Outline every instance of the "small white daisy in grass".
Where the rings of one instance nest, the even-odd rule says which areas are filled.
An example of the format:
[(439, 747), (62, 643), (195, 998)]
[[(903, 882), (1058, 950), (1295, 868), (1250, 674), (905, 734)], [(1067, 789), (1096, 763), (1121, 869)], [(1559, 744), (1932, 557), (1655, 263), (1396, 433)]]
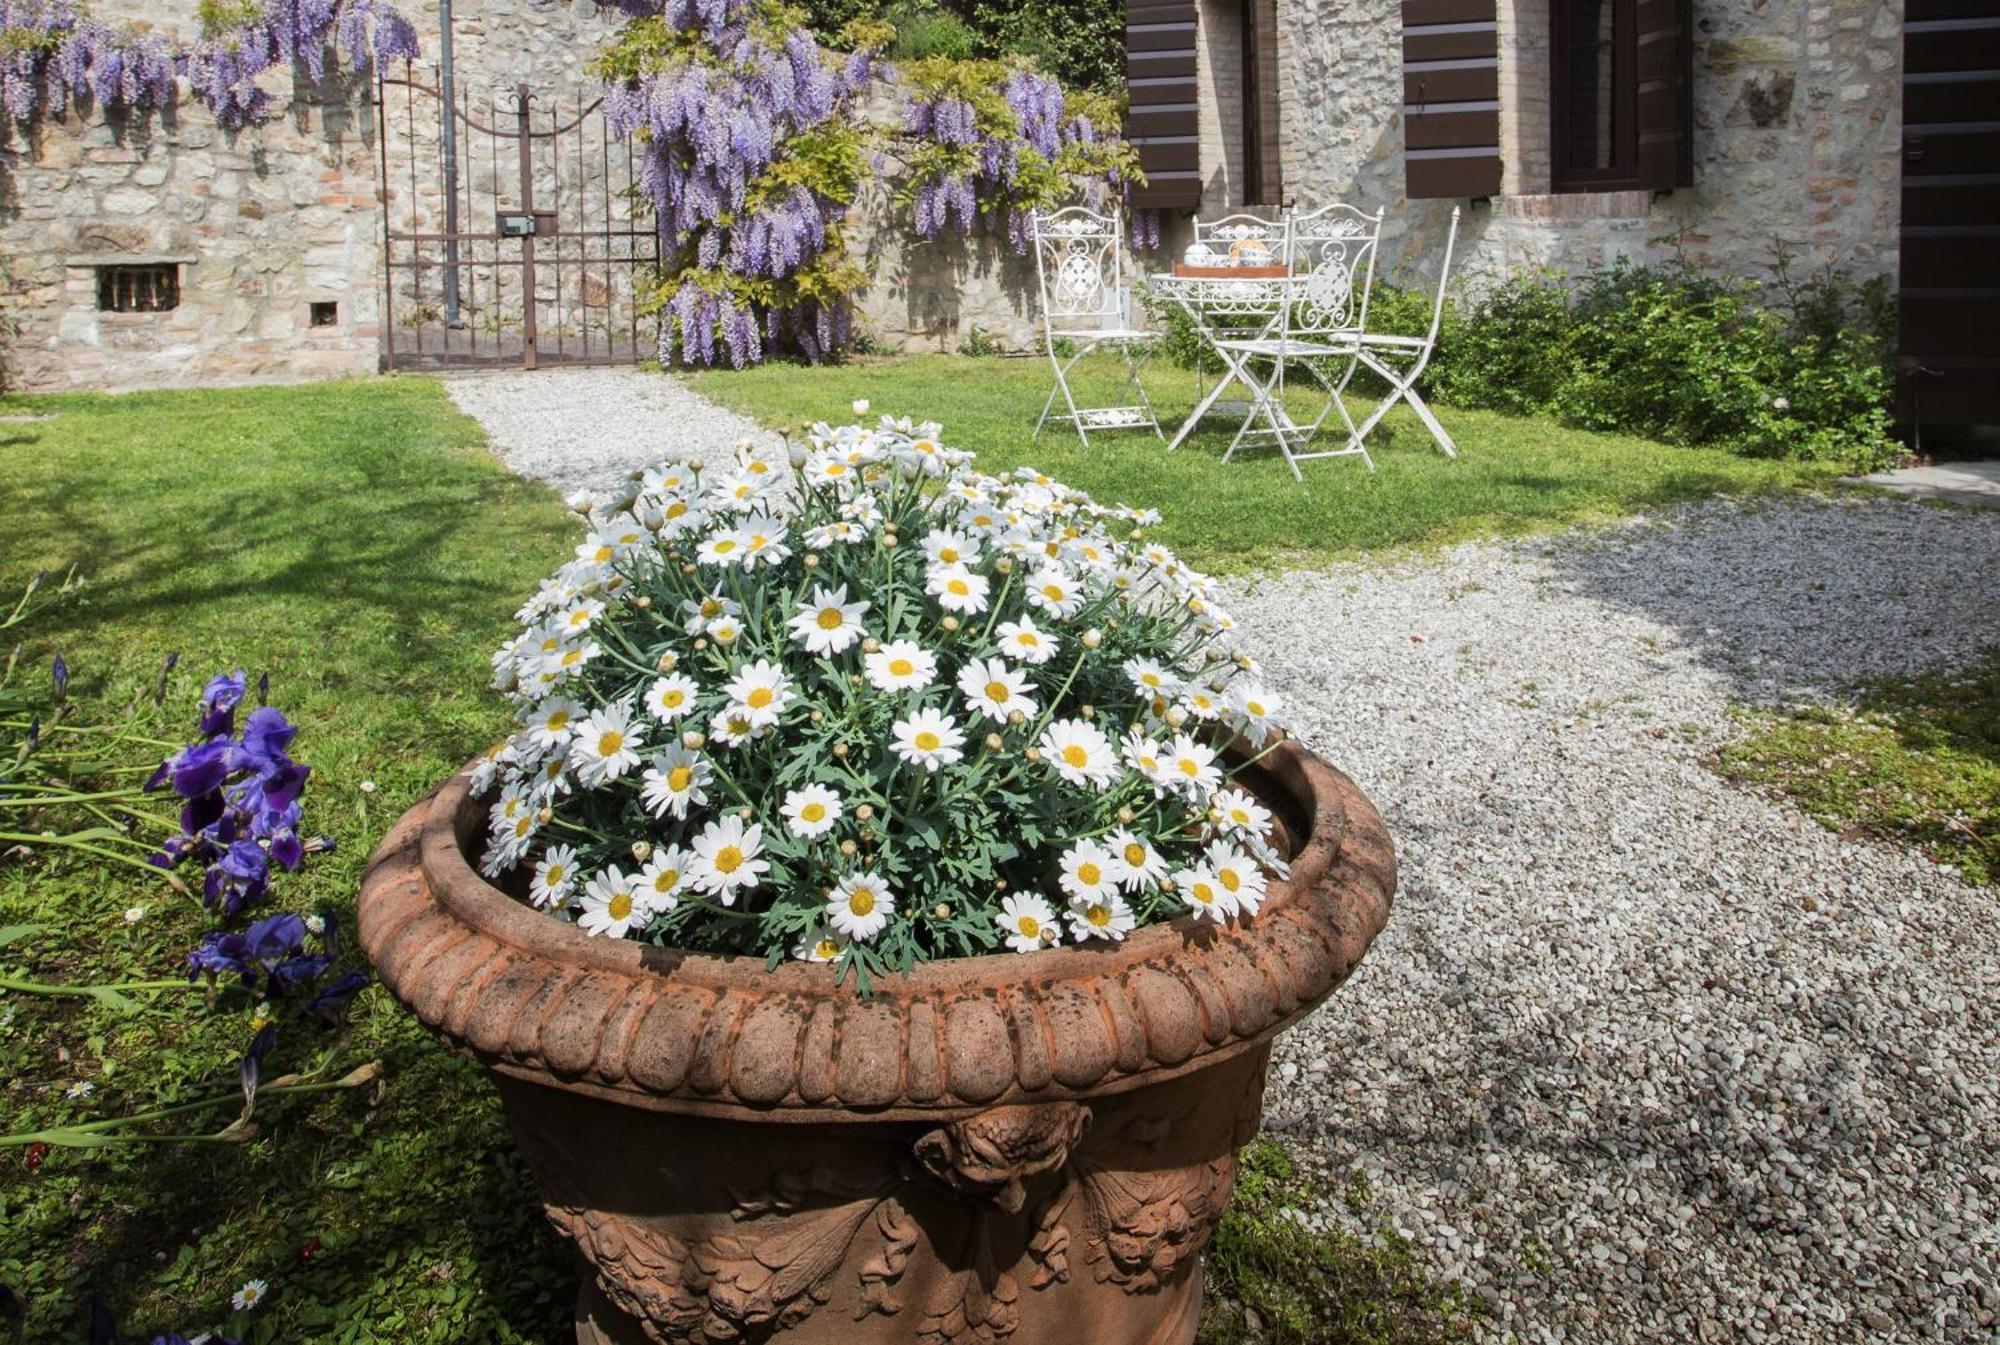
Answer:
[(780, 666), (761, 658), (757, 662), (740, 667), (725, 689), (735, 705), (740, 705), (749, 712), (755, 724), (760, 727), (775, 724), (792, 697), (792, 683)]
[(95, 1086), (93, 1082), (88, 1080), (80, 1080), (70, 1084), (65, 1090), (64, 1097), (69, 1100), (81, 1100), (89, 1098), (95, 1092)]
[(123, 914), (124, 921), (128, 924), (137, 924), (145, 918), (146, 908), (141, 905), (135, 905), (127, 908)]
[(1005, 896), (994, 919), (1001, 929), (1006, 947), (1020, 953), (1032, 953), (1060, 942), (1061, 926), (1054, 909), (1044, 897), (1030, 890)]
[(701, 542), (696, 553), (697, 562), (711, 566), (739, 566), (742, 562), (746, 546), (745, 537), (735, 528), (722, 528), (712, 533)]
[(934, 567), (969, 566), (979, 559), (980, 549), (976, 540), (964, 533), (947, 529), (935, 529), (923, 539), (923, 551), (928, 562)]
[(1177, 693), (1183, 685), (1183, 679), (1156, 661), (1148, 659), (1132, 659), (1123, 664), (1123, 671), (1142, 695), (1149, 697), (1158, 696), (1171, 696)]
[(681, 606), (685, 619), (683, 626), (685, 633), (692, 636), (706, 633), (711, 623), (726, 617), (733, 617), (740, 614), (740, 605), (733, 600), (725, 597), (718, 591), (711, 591), (696, 599), (683, 600)]
[(581, 783), (592, 788), (617, 778), (640, 763), (639, 749), (644, 746), (644, 725), (636, 722), (630, 708), (622, 703), (600, 707), (578, 722), (569, 746), (569, 760)]
[(577, 877), (576, 852), (572, 847), (558, 844), (550, 846), (535, 865), (530, 887), (530, 899), (535, 906), (546, 909), (566, 904), (574, 889)]
[(635, 896), (649, 917), (676, 908), (681, 893), (688, 885), (693, 854), (680, 846), (666, 846), (654, 850), (633, 881)]
[(719, 709), (711, 719), (709, 726), (709, 736), (727, 747), (740, 747), (762, 735), (767, 723), (759, 713), (740, 703), (730, 703)]
[(566, 748), (575, 727), (583, 714), (583, 707), (575, 700), (560, 696), (554, 696), (542, 701), (526, 712), (526, 724), (530, 743), (540, 750), (552, 750)]
[(1237, 911), (1233, 899), (1218, 881), (1215, 874), (1204, 865), (1194, 865), (1176, 872), (1172, 879), (1176, 890), (1189, 909), (1199, 918), (1206, 918), (1221, 924)]
[(848, 602), (848, 586), (843, 583), (834, 589), (816, 585), (809, 600), (801, 606), (788, 623), (794, 638), (812, 654), (823, 656), (842, 653), (862, 639), (864, 633), (862, 619), (872, 605), (865, 600)]
[(1050, 566), (1039, 569), (1028, 578), (1025, 588), (1026, 602), (1058, 620), (1070, 618), (1082, 607), (1085, 595), (1083, 586), (1062, 569)]
[(705, 826), (692, 843), (694, 858), (689, 867), (690, 881), (695, 890), (718, 895), (725, 906), (733, 905), (739, 891), (756, 888), (771, 865), (762, 858), (762, 828), (754, 823), (746, 828), (741, 818), (732, 813)]
[(836, 960), (846, 948), (846, 940), (833, 933), (823, 925), (814, 925), (803, 932), (793, 944), (791, 954), (795, 960), (812, 963), (824, 963)]
[(1061, 642), (1058, 636), (1038, 628), (1031, 616), (1023, 615), (1019, 621), (1000, 622), (995, 632), (1002, 655), (1036, 667), (1046, 663), (1059, 651)]
[(1077, 786), (1097, 790), (1107, 788), (1120, 772), (1117, 756), (1102, 732), (1089, 722), (1081, 719), (1063, 719), (1051, 723), (1044, 732), (1038, 745), (1049, 764), (1064, 781)]
[(937, 710), (919, 710), (907, 719), (896, 721), (892, 727), (893, 751), (905, 761), (933, 773), (962, 759), (965, 737), (953, 718)]
[(648, 689), (644, 699), (645, 708), (653, 717), (664, 723), (677, 722), (693, 711), (695, 698), (699, 693), (699, 684), (686, 674), (674, 673), (656, 679)]
[(1105, 836), (1104, 847), (1112, 859), (1115, 882), (1127, 890), (1140, 890), (1156, 884), (1166, 876), (1166, 862), (1156, 849), (1144, 838), (1127, 827), (1120, 826)]
[(1272, 818), (1271, 813), (1250, 794), (1241, 789), (1229, 788), (1217, 792), (1210, 803), (1221, 812), (1223, 826), (1261, 838), (1268, 834)]
[(897, 907), (890, 887), (871, 872), (863, 871), (843, 877), (826, 902), (826, 920), (834, 932), (845, 938), (858, 941), (868, 940), (885, 928)]
[(886, 643), (864, 658), (865, 675), (871, 684), (881, 691), (896, 691), (919, 690), (930, 686), (935, 679), (937, 664), (936, 656), (915, 642), (908, 640), (894, 640)]
[(1060, 886), (1070, 899), (1096, 899), (1115, 895), (1118, 884), (1119, 870), (1118, 863), (1107, 849), (1095, 841), (1085, 839), (1074, 843), (1062, 854)]
[(1068, 917), (1073, 936), (1078, 940), (1097, 939), (1120, 941), (1136, 927), (1136, 918), (1126, 901), (1119, 895), (1114, 893), (1090, 898), (1074, 898), (1069, 902)]
[(975, 718), (983, 716), (1003, 725), (1015, 712), (1032, 719), (1038, 712), (1038, 704), (1029, 691), (1030, 684), (1027, 674), (997, 659), (971, 660), (961, 671), (956, 685), (964, 697), (968, 713)]
[(1200, 801), (1206, 801), (1222, 783), (1221, 773), (1215, 764), (1217, 757), (1214, 749), (1184, 733), (1176, 735), (1165, 754), (1160, 777), (1178, 792)]
[(990, 586), (987, 578), (961, 565), (952, 565), (932, 569), (927, 572), (926, 589), (948, 613), (974, 615), (986, 611)]
[(235, 1311), (242, 1312), (252, 1311), (262, 1306), (269, 1294), (269, 1286), (264, 1279), (249, 1279), (231, 1297), (231, 1306)]
[(589, 879), (580, 902), (576, 923), (584, 932), (596, 936), (622, 938), (638, 923), (643, 923), (645, 915), (637, 896), (634, 881), (614, 865)]
[(822, 785), (814, 784), (787, 792), (782, 809), (790, 831), (803, 838), (817, 837), (831, 830), (843, 815), (843, 800), (837, 792)]
[(1253, 859), (1227, 840), (1218, 840), (1209, 846), (1204, 855), (1204, 864), (1227, 893), (1239, 912), (1247, 916), (1255, 916), (1266, 895), (1267, 883), (1265, 875)]
[(656, 755), (643, 776), (642, 804), (656, 817), (672, 816), (677, 819), (685, 819), (690, 808), (702, 805), (708, 801), (708, 786), (712, 779), (711, 766), (696, 752), (677, 744)]

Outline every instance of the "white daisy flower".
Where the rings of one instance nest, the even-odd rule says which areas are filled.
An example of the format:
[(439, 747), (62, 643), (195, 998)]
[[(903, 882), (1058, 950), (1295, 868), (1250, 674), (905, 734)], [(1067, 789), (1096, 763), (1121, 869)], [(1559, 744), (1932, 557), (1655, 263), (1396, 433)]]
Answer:
[(635, 723), (630, 708), (622, 704), (601, 707), (579, 722), (569, 748), (570, 764), (586, 788), (592, 788), (615, 779), (639, 763), (638, 749), (644, 744), (644, 726)]
[(956, 685), (964, 697), (969, 714), (976, 718), (982, 715), (1004, 725), (1015, 712), (1032, 719), (1038, 712), (1037, 701), (1028, 693), (1029, 681), (1027, 673), (1011, 668), (999, 659), (972, 660), (961, 671)]
[(792, 955), (795, 960), (814, 963), (832, 962), (840, 956), (846, 945), (846, 941), (822, 925), (815, 925), (804, 932), (792, 946)]
[(964, 614), (978, 614), (986, 609), (990, 582), (984, 576), (973, 572), (960, 564), (932, 569), (926, 575), (926, 592), (934, 596), (942, 608), (949, 612)]
[(605, 610), (605, 603), (592, 598), (583, 598), (559, 613), (552, 627), (565, 639), (582, 635)]
[(644, 915), (633, 882), (614, 865), (589, 880), (581, 904), (576, 924), (588, 934), (622, 939)]
[(1123, 671), (1136, 688), (1145, 696), (1174, 696), (1181, 688), (1184, 680), (1154, 660), (1133, 659), (1123, 664)]
[[(135, 905), (127, 908), (123, 914), (124, 921), (128, 924), (136, 924), (143, 920), (146, 914), (146, 908), (141, 905)], [(310, 930), (311, 921), (314, 917), (308, 917), (308, 926)]]
[(1053, 658), (1060, 648), (1058, 636), (1038, 629), (1031, 616), (1024, 615), (1019, 622), (1000, 622), (996, 632), (1002, 653), (1008, 657), (1030, 665), (1043, 665)]
[(815, 453), (807, 459), (803, 469), (806, 479), (813, 484), (841, 488), (852, 485), (858, 478), (859, 474), (857, 467), (836, 453)]
[(760, 736), (767, 726), (759, 712), (739, 703), (729, 703), (715, 713), (709, 724), (709, 735), (726, 746), (738, 747)]
[(231, 1297), (231, 1305), (234, 1310), (240, 1312), (251, 1311), (261, 1306), (268, 1296), (268, 1283), (261, 1279), (252, 1279), (245, 1282)]
[(1244, 728), (1257, 731), (1260, 740), (1264, 731), (1275, 727), (1274, 719), (1279, 712), (1279, 703), (1276, 697), (1260, 684), (1240, 682), (1231, 686), (1229, 697), (1229, 708), (1233, 715)]
[(1204, 852), (1205, 865), (1233, 902), (1239, 913), (1249, 917), (1256, 915), (1265, 897), (1267, 882), (1264, 874), (1252, 858), (1226, 840), (1219, 840), (1210, 844)]
[(1179, 702), (1180, 707), (1197, 719), (1210, 721), (1220, 718), (1228, 708), (1223, 699), (1204, 685), (1196, 684), (1188, 687)]
[(970, 566), (980, 558), (980, 549), (977, 542), (967, 535), (948, 529), (938, 529), (929, 533), (923, 540), (923, 552), (931, 567)]
[(602, 655), (601, 647), (594, 641), (586, 639), (577, 643), (565, 645), (540, 660), (537, 670), (552, 684), (577, 675), (593, 660)]
[(746, 828), (741, 818), (732, 813), (706, 825), (693, 842), (694, 859), (689, 867), (690, 882), (697, 890), (718, 895), (725, 906), (733, 905), (738, 890), (755, 888), (770, 864), (761, 858), (762, 828), (754, 823)]
[(731, 566), (743, 564), (747, 547), (745, 535), (735, 529), (719, 529), (704, 539), (697, 549), (696, 558), (699, 563), (712, 566)]
[(1047, 727), (1039, 743), (1040, 749), (1061, 778), (1074, 785), (1101, 790), (1109, 786), (1120, 772), (1117, 757), (1107, 739), (1093, 724), (1081, 719), (1056, 720)]
[(920, 690), (931, 685), (935, 677), (937, 664), (936, 656), (912, 640), (889, 641), (864, 658), (864, 671), (868, 681), (878, 689), (884, 691)]
[(786, 542), (788, 531), (785, 525), (767, 515), (759, 514), (744, 520), (738, 532), (744, 547), (743, 563), (746, 569), (754, 569), (757, 565), (777, 566), (791, 554)]
[(676, 722), (693, 711), (695, 698), (699, 692), (699, 685), (686, 674), (675, 673), (656, 679), (649, 688), (644, 699), (645, 708), (657, 719), (665, 723)]
[(893, 724), (893, 750), (907, 762), (933, 772), (962, 760), (965, 737), (958, 729), (954, 719), (936, 710), (925, 709)]
[(1049, 566), (1038, 570), (1028, 579), (1025, 591), (1026, 601), (1054, 618), (1063, 619), (1074, 615), (1083, 605), (1084, 595), (1082, 586), (1058, 567)]
[(711, 623), (727, 617), (740, 616), (740, 607), (734, 600), (723, 597), (719, 591), (712, 591), (700, 599), (683, 601), (682, 608), (685, 618), (683, 629), (688, 636), (695, 636), (707, 633)]
[(656, 817), (671, 816), (684, 820), (690, 808), (705, 804), (708, 798), (707, 787), (712, 778), (712, 769), (698, 754), (676, 744), (655, 756), (642, 778), (642, 804)]
[(1092, 840), (1079, 840), (1065, 851), (1061, 860), (1060, 888), (1073, 900), (1090, 900), (1115, 895), (1119, 873), (1118, 863), (1106, 848)]
[(612, 539), (597, 531), (592, 531), (575, 550), (575, 557), (584, 564), (598, 567), (609, 566), (618, 556), (618, 547)]
[(838, 544), (852, 543), (864, 540), (866, 535), (863, 529), (852, 521), (841, 519), (814, 527), (805, 534), (808, 546), (816, 550), (827, 550)]
[(759, 727), (775, 724), (792, 697), (792, 684), (780, 667), (763, 658), (754, 663), (740, 668), (725, 688), (734, 703), (749, 711)]
[(868, 601), (847, 602), (848, 588), (843, 582), (836, 590), (816, 585), (809, 603), (803, 604), (788, 623), (795, 638), (812, 654), (822, 656), (843, 653), (863, 637), (862, 617), (872, 607)]
[(654, 850), (648, 861), (633, 880), (635, 896), (649, 916), (672, 910), (678, 905), (679, 895), (687, 886), (693, 857), (689, 851), (679, 846), (665, 846)]
[(1166, 862), (1145, 838), (1125, 827), (1118, 827), (1105, 838), (1105, 847), (1113, 862), (1115, 882), (1129, 890), (1139, 890), (1158, 883), (1166, 874)]
[(744, 629), (740, 620), (733, 616), (725, 616), (710, 623), (707, 629), (708, 636), (719, 645), (726, 647), (732, 645), (742, 634)]
[(1199, 801), (1205, 800), (1221, 785), (1221, 773), (1215, 765), (1216, 753), (1209, 747), (1186, 734), (1178, 734), (1166, 754), (1159, 776), (1177, 790)]
[(1252, 796), (1241, 789), (1230, 788), (1219, 791), (1210, 802), (1223, 813), (1223, 826), (1261, 838), (1268, 832), (1272, 818), (1271, 813)]
[(530, 899), (536, 907), (545, 909), (566, 904), (574, 888), (576, 879), (576, 852), (571, 846), (552, 845), (534, 867), (530, 890)]
[(1090, 898), (1072, 899), (1069, 904), (1069, 922), (1073, 935), (1077, 940), (1098, 939), (1120, 941), (1136, 927), (1136, 918), (1124, 899), (1115, 893)]
[(1206, 866), (1196, 865), (1176, 872), (1172, 877), (1176, 890), (1197, 918), (1205, 918), (1221, 923), (1235, 913), (1236, 907), (1230, 895)]
[(843, 814), (843, 800), (837, 792), (818, 783), (787, 792), (782, 809), (789, 829), (793, 834), (806, 838), (817, 837), (831, 830)]
[(1035, 952), (1061, 941), (1061, 928), (1055, 912), (1047, 900), (1033, 891), (1007, 895), (1002, 901), (1002, 909), (994, 918), (1004, 934), (1005, 945), (1016, 952), (1027, 953)]
[(882, 930), (895, 910), (895, 900), (890, 888), (871, 873), (864, 871), (844, 877), (827, 901), (825, 918), (835, 933), (852, 940), (865, 941)]

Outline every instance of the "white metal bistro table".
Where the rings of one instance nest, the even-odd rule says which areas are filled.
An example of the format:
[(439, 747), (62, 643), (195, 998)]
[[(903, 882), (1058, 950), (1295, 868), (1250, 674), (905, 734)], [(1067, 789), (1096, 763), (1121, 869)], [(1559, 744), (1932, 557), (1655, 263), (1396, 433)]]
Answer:
[[(1190, 318), (1204, 346), (1224, 364), (1221, 377), (1186, 418), (1168, 445), (1169, 452), (1178, 447), (1208, 413), (1217, 408), (1223, 395), (1233, 383), (1241, 383), (1247, 393), (1255, 390), (1242, 375), (1242, 365), (1251, 357), (1221, 348), (1218, 342), (1246, 335), (1256, 337), (1268, 334), (1286, 303), (1291, 283), (1290, 277), (1246, 276), (1187, 276), (1164, 272), (1150, 275), (1146, 283), (1153, 294), (1179, 307)], [(1239, 401), (1234, 407), (1248, 415), (1252, 404)]]

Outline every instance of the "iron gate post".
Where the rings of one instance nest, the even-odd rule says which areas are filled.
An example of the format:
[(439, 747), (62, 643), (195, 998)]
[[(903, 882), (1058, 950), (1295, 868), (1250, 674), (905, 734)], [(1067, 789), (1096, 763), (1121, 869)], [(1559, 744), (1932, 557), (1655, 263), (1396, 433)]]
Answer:
[[(534, 371), (538, 366), (536, 235), (532, 230), (522, 238), (523, 330), (523, 369)], [(521, 212), (532, 220), (535, 212), (535, 198), (533, 177), (533, 144), (530, 117), (530, 94), (528, 86), (523, 82), (516, 89), (519, 166), (521, 193)]]

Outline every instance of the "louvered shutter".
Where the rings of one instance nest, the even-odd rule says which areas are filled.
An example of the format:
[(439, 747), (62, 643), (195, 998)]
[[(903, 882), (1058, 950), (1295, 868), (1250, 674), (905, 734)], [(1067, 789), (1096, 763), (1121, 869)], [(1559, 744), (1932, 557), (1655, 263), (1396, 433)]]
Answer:
[(1244, 204), (1277, 207), (1283, 206), (1280, 103), (1279, 45), (1277, 0), (1249, 0), (1245, 7), (1245, 121), (1250, 133), (1247, 153), (1249, 171)]
[(1130, 0), (1126, 15), (1128, 109), (1125, 135), (1137, 149), (1148, 183), (1133, 192), (1132, 203), (1142, 208), (1191, 209), (1199, 204), (1201, 189), (1196, 71), (1196, 0)]
[(1691, 81), (1691, 0), (1634, 0), (1634, 25), (1636, 42), (1634, 123), (1637, 135), (1635, 174), (1641, 187), (1660, 190), (1693, 184)]
[(1406, 189), (1409, 198), (1461, 198), (1497, 195), (1500, 185), (1496, 0), (1405, 0), (1403, 7), (1403, 41)]

